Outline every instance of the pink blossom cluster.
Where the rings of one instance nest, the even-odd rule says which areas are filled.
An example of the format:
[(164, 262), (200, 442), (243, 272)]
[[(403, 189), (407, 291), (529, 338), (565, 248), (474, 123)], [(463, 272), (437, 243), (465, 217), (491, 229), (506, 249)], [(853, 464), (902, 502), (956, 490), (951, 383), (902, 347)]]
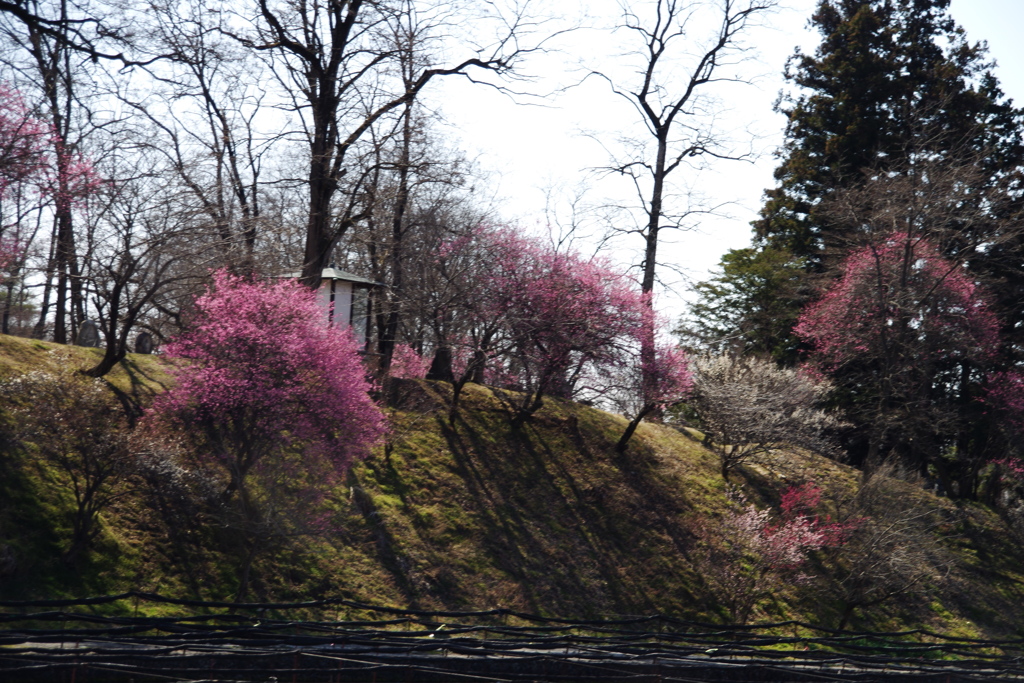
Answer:
[(827, 372), (863, 357), (880, 358), (910, 354), (920, 363), (965, 358), (983, 359), (992, 356), (998, 341), (998, 324), (978, 288), (963, 268), (946, 260), (930, 242), (901, 233), (895, 233), (880, 242), (855, 251), (846, 259), (842, 276), (819, 301), (806, 309), (794, 329), (797, 335), (813, 344), (817, 360)]
[(779, 523), (766, 527), (765, 532), (768, 538), (768, 560), (772, 565), (787, 568), (798, 566), (806, 559), (806, 553), (817, 549), (842, 546), (851, 534), (864, 520), (855, 520), (845, 523), (833, 522), (830, 517), (821, 518), (815, 511), (820, 503), (822, 490), (812, 481), (803, 485), (789, 488), (783, 493), (781, 501), (781, 519)]
[(545, 394), (568, 396), (579, 390), (596, 395), (629, 393), (638, 397), (650, 396), (656, 409), (678, 402), (693, 385), (686, 354), (670, 345), (658, 345), (645, 382), (651, 386), (641, 386), (641, 337), (653, 329), (653, 309), (625, 273), (605, 260), (560, 250), (507, 226), (480, 226), (442, 245), (437, 251), (436, 269), (459, 294), (452, 299), (457, 305), (440, 308), (437, 317), (454, 322), (460, 331), (447, 337), (456, 376), (482, 371), (483, 380), (492, 385), (528, 391), (536, 397)]
[(289, 280), (272, 283), (241, 279), (222, 271), (214, 274), (212, 288), (196, 300), (193, 318), (188, 330), (166, 347), (168, 354), (192, 360), (178, 372), (176, 385), (157, 400), (149, 413), (157, 421), (188, 432), (199, 430), (213, 449), (209, 457), (238, 476), (243, 476), (261, 457), (299, 448), (305, 455), (304, 466), (326, 465), (325, 472), (340, 476), (354, 458), (363, 457), (384, 432), (384, 416), (368, 395), (369, 386), (360, 360), (357, 344), (349, 330), (325, 326), (313, 292)]
[(448, 260), (457, 258), (469, 252), (474, 243), (487, 234), (487, 227), (479, 224), (476, 228), (454, 238), (443, 242), (438, 249), (437, 256), (439, 260)]
[(0, 83), (0, 199), (4, 198), (16, 184), (34, 179), (42, 173), (47, 165), (46, 151), (54, 137), (52, 127), (44, 122), (34, 117), (19, 93), (8, 85)]
[(17, 90), (0, 82), (0, 200), (18, 187), (27, 188), (56, 203), (58, 211), (66, 211), (101, 188), (104, 181), (87, 158), (69, 148), (50, 124), (34, 116)]
[[(1012, 370), (993, 374), (988, 381), (985, 402), (1000, 412), (1002, 417), (1015, 429), (1019, 431), (1024, 430), (1024, 373), (1017, 370)], [(990, 461), (1001, 467), (1003, 475), (1020, 483), (1024, 483), (1024, 461), (1016, 457), (1009, 456)]]
[(488, 383), (505, 385), (504, 379), (516, 375), (502, 372), (491, 362), (509, 349), (508, 339), (503, 335), (505, 316), (496, 300), (497, 294), (491, 286), (495, 263), (507, 263), (514, 258), (520, 242), (508, 228), (479, 225), (465, 233), (442, 243), (435, 253), (432, 269), (439, 277), (434, 292), (434, 317), (442, 338), (452, 357), (452, 371), (457, 378), (474, 375), (481, 369), (474, 366), (483, 363), (484, 374), (490, 376)]
[(430, 360), (422, 357), (409, 345), (400, 343), (395, 345), (393, 352), (389, 373), (394, 378), (421, 379), (425, 378), (430, 366)]
[(1019, 458), (1011, 457), (990, 461), (994, 464), (999, 465), (1003, 468), (1005, 474), (1018, 482), (1024, 483), (1024, 461)]
[(21, 258), (24, 248), (17, 236), (6, 235), (0, 236), (0, 271), (6, 271)]
[(694, 377), (687, 354), (677, 346), (665, 344), (655, 344), (654, 361), (649, 375), (643, 379), (645, 385), (643, 395), (646, 400), (653, 402), (658, 409), (664, 409), (677, 403), (689, 396), (694, 386)]
[(63, 144), (57, 143), (56, 163), (45, 168), (43, 189), (45, 194), (53, 198), (59, 210), (69, 211), (71, 207), (79, 205), (86, 199), (102, 188), (105, 181), (96, 170), (91, 161), (82, 155), (68, 150)]
[(524, 363), (540, 385), (571, 373), (587, 363), (618, 362), (625, 348), (632, 346), (641, 328), (644, 305), (639, 291), (623, 274), (602, 259), (586, 259), (577, 254), (559, 252), (541, 243), (523, 238), (509, 228), (496, 232), (498, 243), (488, 286), (495, 315), (505, 320), (505, 333), (515, 349), (518, 362)]
[(790, 487), (781, 495), (780, 508), (783, 518), (789, 519), (798, 516), (812, 514), (820, 503), (822, 490), (813, 481), (802, 485)]
[(695, 382), (694, 371), (689, 357), (682, 349), (655, 337), (656, 331), (664, 328), (646, 297), (642, 297), (641, 325), (637, 332), (630, 351), (621, 355), (619, 362), (600, 368), (589, 379), (588, 392), (608, 402), (613, 409), (638, 421), (655, 411), (659, 412), (678, 404), (691, 395)]
[(988, 379), (984, 400), (989, 405), (1000, 411), (1013, 427), (1019, 430), (1024, 430), (1024, 373), (1017, 370), (1011, 370), (993, 374)]
[(811, 482), (801, 486), (788, 488), (783, 494), (781, 504), (781, 516), (773, 523), (770, 508), (759, 509), (753, 504), (746, 505), (741, 511), (731, 513), (725, 521), (732, 534), (734, 541), (754, 556), (770, 571), (789, 570), (797, 568), (806, 561), (808, 553), (827, 547), (837, 547), (845, 543), (849, 533), (859, 526), (860, 522), (841, 523), (833, 522), (828, 518), (822, 519), (814, 511), (820, 502), (821, 488)]

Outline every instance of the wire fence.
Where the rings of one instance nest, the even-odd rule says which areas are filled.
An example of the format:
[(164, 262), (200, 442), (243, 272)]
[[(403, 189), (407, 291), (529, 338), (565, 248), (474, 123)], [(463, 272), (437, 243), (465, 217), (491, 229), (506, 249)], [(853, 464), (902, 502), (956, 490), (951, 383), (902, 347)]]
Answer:
[[(1024, 680), (1024, 639), (991, 640), (954, 637), (921, 629), (896, 632), (836, 631), (794, 621), (746, 626), (726, 626), (694, 622), (661, 615), (582, 620), (546, 617), (504, 609), (481, 611), (429, 611), (375, 606), (343, 599), (282, 603), (238, 603), (176, 599), (149, 593), (132, 592), (77, 600), (0, 601), (0, 681), (63, 681), (69, 683), (168, 681), (306, 681), (347, 683), (524, 681), (628, 683), (687, 681), (987, 681)], [(141, 606), (144, 612), (172, 611), (172, 616), (137, 616)]]

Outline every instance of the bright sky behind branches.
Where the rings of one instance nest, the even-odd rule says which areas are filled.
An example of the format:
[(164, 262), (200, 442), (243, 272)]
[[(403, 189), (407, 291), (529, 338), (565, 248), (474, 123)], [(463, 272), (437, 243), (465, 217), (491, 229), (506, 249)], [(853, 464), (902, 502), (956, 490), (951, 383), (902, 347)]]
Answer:
[[(636, 200), (624, 181), (587, 175), (589, 169), (607, 164), (621, 134), (644, 135), (637, 115), (600, 80), (591, 78), (578, 86), (542, 100), (543, 106), (519, 106), (505, 95), (451, 79), (432, 92), (428, 103), (442, 110), (463, 148), (494, 176), (493, 186), (480, 190), (494, 195), (504, 216), (524, 226), (543, 227), (551, 222), (545, 214), (546, 190), (553, 190), (559, 222), (569, 222), (568, 199), (579, 185), (591, 187), (581, 204), (595, 206)], [(659, 294), (659, 308), (676, 318), (687, 296), (687, 282), (703, 280), (727, 249), (747, 246), (750, 236), (749, 222), (755, 218), (764, 189), (773, 185), (772, 172), (777, 162), (772, 153), (781, 143), (785, 119), (771, 108), (784, 84), (782, 74), (785, 62), (797, 46), (810, 53), (818, 44), (818, 34), (806, 28), (816, 0), (783, 0), (785, 4), (749, 33), (749, 59), (734, 71), (752, 84), (720, 83), (713, 93), (719, 100), (717, 127), (731, 140), (735, 151), (755, 151), (754, 162), (723, 161), (697, 172), (679, 168), (675, 180), (713, 206), (724, 205), (716, 216), (703, 216), (694, 230), (668, 233), (659, 259), (662, 279), (670, 286)], [(952, 0), (951, 13), (972, 41), (987, 41), (1002, 88), (1019, 104), (1024, 103), (1024, 47), (1018, 31), (1024, 23), (1024, 0)], [(598, 27), (613, 25), (620, 13), (615, 0), (592, 0), (581, 5), (592, 15), (588, 23), (596, 28), (575, 31), (555, 44), (564, 50), (540, 56), (526, 66), (532, 74), (543, 74), (529, 88), (535, 92), (550, 92), (580, 80), (587, 66), (603, 68), (615, 63), (616, 42)], [(604, 247), (612, 257), (625, 264), (638, 264), (642, 241), (638, 235), (626, 235)], [(593, 240), (579, 243), (580, 249), (593, 249)], [(591, 221), (590, 232), (600, 231), (600, 224)]]

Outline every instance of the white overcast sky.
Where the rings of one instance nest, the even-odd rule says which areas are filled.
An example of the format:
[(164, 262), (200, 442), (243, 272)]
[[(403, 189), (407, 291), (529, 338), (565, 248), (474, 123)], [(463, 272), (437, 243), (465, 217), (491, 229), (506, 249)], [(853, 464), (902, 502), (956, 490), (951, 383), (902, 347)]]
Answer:
[[(583, 183), (591, 186), (586, 201), (593, 205), (629, 198), (628, 189), (621, 181), (594, 183), (587, 170), (609, 163), (607, 148), (615, 149), (619, 137), (641, 129), (635, 113), (598, 80), (591, 79), (561, 95), (544, 99), (544, 106), (523, 106), (496, 92), (450, 80), (432, 91), (428, 102), (441, 111), (449, 123), (446, 129), (494, 180), (486, 191), (495, 197), (502, 216), (527, 228), (545, 226), (545, 188), (561, 188), (563, 198)], [(677, 266), (683, 273), (677, 276), (664, 267), (660, 271), (670, 287), (659, 294), (659, 307), (671, 317), (677, 316), (687, 295), (687, 282), (704, 279), (726, 250), (746, 246), (764, 189), (773, 185), (772, 174), (776, 161), (771, 154), (781, 142), (785, 119), (771, 108), (784, 84), (781, 74), (786, 60), (799, 45), (806, 53), (815, 50), (819, 36), (806, 26), (816, 0), (782, 0), (785, 4), (748, 35), (754, 59), (739, 67), (742, 76), (755, 82), (745, 85), (724, 84), (717, 88), (719, 127), (730, 135), (737, 147), (748, 148), (751, 143), (760, 154), (753, 163), (726, 161), (698, 173), (679, 168), (677, 180), (706, 197), (709, 204), (729, 203), (724, 216), (703, 218), (696, 230), (665, 235), (670, 241), (662, 250), (658, 261)], [(972, 41), (987, 41), (1004, 91), (1018, 103), (1024, 102), (1024, 45), (1019, 32), (1024, 23), (1024, 0), (953, 0), (950, 11)], [(572, 74), (575, 65), (607, 65), (617, 52), (616, 38), (599, 27), (612, 24), (620, 14), (616, 0), (590, 0), (578, 4), (561, 0), (566, 17), (586, 8), (593, 30), (581, 29), (562, 41), (564, 51), (551, 53), (526, 65), (540, 78), (531, 88), (542, 93), (580, 79)], [(639, 262), (640, 238), (615, 241), (606, 253), (624, 264)], [(561, 208), (563, 221), (568, 210), (564, 202)]]

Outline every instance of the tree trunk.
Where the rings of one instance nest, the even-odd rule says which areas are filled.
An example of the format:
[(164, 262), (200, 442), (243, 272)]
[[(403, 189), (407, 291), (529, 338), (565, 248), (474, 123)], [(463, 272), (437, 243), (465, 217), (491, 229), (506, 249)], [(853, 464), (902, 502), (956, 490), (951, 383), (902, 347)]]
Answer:
[(636, 430), (646, 415), (654, 409), (654, 404), (646, 404), (630, 422), (617, 444), (615, 448), (616, 452), (621, 453), (625, 452), (628, 443)]
[(331, 229), (331, 203), (338, 186), (338, 181), (330, 175), (330, 160), (323, 141), (314, 139), (313, 156), (309, 177), (309, 194), (308, 214), (303, 267), (300, 282), (311, 289), (315, 289), (319, 286), (323, 270), (329, 265), (331, 251), (337, 237)]
[(56, 228), (51, 234), (49, 256), (44, 280), (42, 300), (40, 304), (40, 309), (39, 316), (33, 330), (33, 337), (37, 339), (42, 339), (45, 335), (45, 324), (49, 312), (51, 295), (56, 264), (55, 258), (56, 242)]
[(543, 406), (544, 393), (539, 389), (531, 394), (527, 394), (526, 398), (517, 411), (512, 420), (512, 426), (515, 430), (521, 428), (532, 415)]
[(112, 343), (108, 341), (104, 355), (98, 364), (91, 368), (81, 371), (84, 375), (97, 378), (102, 377), (109, 373), (118, 363), (126, 357), (126, 350), (125, 346), (116, 342)]
[(453, 430), (455, 427), (455, 423), (458, 413), (459, 403), (462, 391), (469, 378), (464, 375), (452, 383), (453, 393), (452, 401), (449, 413), (449, 425)]
[(843, 611), (839, 622), (837, 626), (837, 630), (841, 631), (845, 629), (853, 615), (854, 611), (858, 608), (856, 603), (844, 603)]
[(426, 379), (454, 383), (454, 375), (452, 365), (452, 355), (450, 347), (446, 345), (441, 345), (435, 351), (433, 359), (426, 375)]
[(14, 278), (12, 277), (7, 281), (6, 294), (3, 314), (2, 327), (2, 334), (6, 335), (10, 334), (10, 317), (12, 309), (12, 301), (14, 286)]
[[(658, 146), (655, 167), (653, 171), (653, 185), (650, 203), (648, 224), (645, 236), (645, 252), (641, 288), (648, 311), (643, 320), (641, 334), (641, 382), (644, 404), (654, 404), (653, 393), (656, 389), (655, 362), (655, 319), (653, 307), (653, 294), (655, 283), (658, 241), (660, 228), (660, 218), (662, 212), (667, 150), (668, 143), (667, 136), (668, 128), (658, 130), (657, 142)], [(651, 415), (658, 417), (658, 411), (652, 408)]]
[(402, 149), (398, 168), (399, 182), (392, 219), (392, 243), (390, 253), (392, 283), (390, 307), (380, 347), (381, 355), (381, 370), (386, 371), (390, 366), (401, 318), (401, 311), (404, 295), (404, 258), (403, 247), (405, 226), (404, 219), (408, 203), (409, 190), (408, 186), (411, 137), (411, 103), (407, 103), (404, 114)]
[(256, 543), (246, 543), (246, 555), (239, 569), (239, 583), (234, 600), (236, 604), (243, 602), (247, 596), (250, 582), (251, 568), (257, 553), (257, 547)]
[(68, 343), (67, 329), (67, 275), (66, 264), (62, 262), (58, 255), (57, 272), (56, 299), (55, 304), (53, 340), (59, 344), (64, 344)]

